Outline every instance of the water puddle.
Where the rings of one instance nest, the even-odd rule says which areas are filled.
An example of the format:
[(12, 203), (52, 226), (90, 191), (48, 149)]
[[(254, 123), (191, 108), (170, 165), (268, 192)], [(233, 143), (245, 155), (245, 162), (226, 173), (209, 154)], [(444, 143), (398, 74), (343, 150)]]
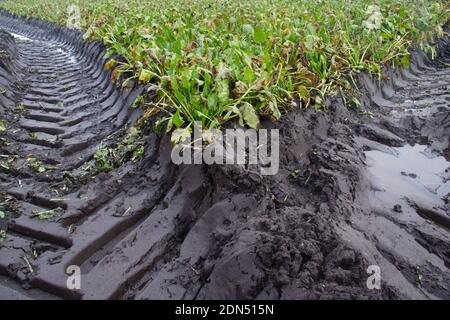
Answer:
[(21, 35), (11, 32), (8, 31), (8, 33), (9, 33), (16, 39), (24, 41), (33, 41), (33, 40), (25, 36)]
[(450, 192), (450, 164), (443, 156), (431, 157), (426, 153), (427, 146), (417, 144), (413, 146), (409, 145), (398, 148), (392, 148), (393, 153), (387, 153), (376, 150), (366, 151), (368, 169), (374, 191), (371, 201), (373, 207), (379, 212), (390, 212), (394, 211), (406, 213), (416, 212), (416, 210), (410, 210), (413, 202), (442, 212), (446, 212), (444, 199)]

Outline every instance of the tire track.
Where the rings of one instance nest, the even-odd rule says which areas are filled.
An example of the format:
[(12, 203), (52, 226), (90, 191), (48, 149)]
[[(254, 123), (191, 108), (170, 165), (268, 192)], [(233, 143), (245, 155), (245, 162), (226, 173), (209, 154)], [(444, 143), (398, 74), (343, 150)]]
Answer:
[[(111, 73), (104, 71), (104, 49), (97, 43), (84, 42), (77, 32), (58, 28), (39, 21), (22, 21), (6, 13), (0, 13), (0, 30), (2, 59), (0, 71), (1, 86), (6, 90), (1, 96), (0, 103), (7, 126), (2, 150), (10, 167), (1, 174), (1, 189), (4, 200), (14, 204), (15, 213), (8, 217), (7, 228), (7, 238), (0, 249), (0, 271), (27, 284), (67, 298), (80, 298), (79, 294), (67, 290), (65, 268), (73, 263), (89, 271), (89, 260), (95, 253), (100, 261), (104, 245), (111, 247), (122, 237), (156, 204), (166, 188), (160, 185), (171, 174), (169, 168), (159, 166), (157, 144), (149, 145), (153, 152), (146, 160), (156, 167), (146, 172), (150, 181), (146, 177), (132, 178), (133, 166), (126, 167), (109, 181), (99, 179), (65, 194), (55, 191), (69, 173), (74, 172), (91, 159), (102, 141), (128, 124), (130, 116), (130, 105), (143, 88), (127, 89), (118, 89), (110, 80)], [(45, 210), (61, 210), (65, 212), (60, 218), (56, 217), (41, 221), (32, 215)], [(52, 170), (44, 173), (30, 170), (30, 159), (38, 161), (40, 166), (51, 166)], [(134, 180), (135, 186), (126, 185), (127, 180)]]
[[(387, 80), (382, 85), (367, 77), (363, 77), (361, 84), (369, 92), (364, 103), (373, 112), (374, 120), (364, 119), (357, 125), (357, 131), (362, 135), (358, 139), (366, 153), (368, 168), (366, 175), (368, 180), (366, 215), (357, 214), (352, 218), (353, 228), (344, 227), (342, 236), (352, 242), (354, 246), (373, 254), (381, 254), (381, 259), (373, 259), (385, 272), (384, 281), (392, 283), (405, 297), (414, 298), (448, 299), (450, 295), (450, 278), (448, 274), (450, 251), (449, 231), (450, 221), (450, 156), (450, 42), (447, 36), (438, 42), (438, 56), (434, 61), (422, 52), (413, 52), (411, 66), (405, 69), (389, 70), (385, 72)], [(366, 239), (370, 239), (372, 243), (368, 244)]]

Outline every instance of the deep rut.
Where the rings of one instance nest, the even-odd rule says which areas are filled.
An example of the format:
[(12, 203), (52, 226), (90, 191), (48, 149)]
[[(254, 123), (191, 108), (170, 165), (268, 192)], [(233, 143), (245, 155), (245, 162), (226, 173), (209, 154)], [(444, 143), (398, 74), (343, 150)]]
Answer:
[(344, 226), (342, 236), (368, 255), (379, 255), (379, 259), (373, 258), (385, 273), (385, 281), (391, 283), (408, 298), (450, 299), (450, 279), (449, 275), (450, 261), (450, 145), (450, 43), (448, 36), (438, 42), (438, 56), (434, 61), (421, 52), (413, 52), (411, 65), (408, 69), (389, 70), (385, 73), (387, 80), (381, 85), (367, 77), (362, 79), (362, 84), (369, 92), (366, 103), (374, 115), (374, 119), (363, 119), (355, 128), (360, 135), (357, 139), (365, 151), (367, 168), (365, 180), (367, 189), (363, 194), (366, 214), (357, 213), (352, 216), (352, 225)]
[[(127, 126), (130, 116), (130, 106), (142, 89), (119, 89), (110, 81), (110, 73), (105, 71), (104, 50), (99, 43), (82, 42), (80, 35), (75, 32), (59, 29), (38, 21), (22, 22), (7, 14), (1, 13), (0, 21), (1, 52), (2, 56), (0, 72), (1, 87), (0, 104), (7, 128), (2, 139), (2, 151), (3, 155), (1, 181), (2, 201), (11, 210), (3, 229), (7, 230), (6, 240), (0, 250), (0, 272), (26, 283), (64, 297), (75, 297), (65, 284), (65, 267), (71, 264), (80, 265), (84, 272), (93, 268), (89, 263), (89, 259), (99, 262), (105, 253), (101, 252), (104, 246), (114, 247), (114, 242), (125, 236), (128, 228), (138, 222), (144, 212), (143, 208), (151, 208), (165, 188), (158, 185), (166, 174), (163, 167), (147, 173), (153, 177), (138, 191), (144, 191), (158, 186), (157, 190), (138, 194), (134, 189), (139, 185), (127, 186), (124, 191), (122, 185), (130, 168), (124, 168), (109, 184), (104, 181), (95, 181), (84, 186), (81, 191), (73, 182), (73, 178), (84, 164), (92, 158), (96, 150), (107, 137)], [(42, 221), (32, 215), (48, 210), (58, 210), (63, 213), (61, 218), (55, 217)]]
[[(99, 43), (82, 41), (81, 34), (39, 21), (25, 21), (5, 13), (0, 13), (0, 49), (3, 55), (0, 66), (0, 80), (4, 91), (0, 97), (0, 105), (3, 112), (2, 118), (7, 128), (3, 133), (2, 153), (3, 157), (0, 188), (2, 205), (7, 217), (0, 220), (6, 235), (0, 247), (0, 273), (16, 280), (24, 287), (34, 289), (22, 292), (5, 280), (0, 283), (0, 293), (6, 297), (43, 297), (45, 291), (57, 297), (77, 299), (97, 299), (120, 298), (135, 294), (127, 289), (143, 277), (146, 271), (156, 268), (160, 261), (176, 257), (181, 241), (197, 215), (201, 215), (211, 202), (209, 193), (205, 189), (205, 178), (201, 167), (176, 168), (170, 161), (170, 145), (167, 139), (161, 142), (152, 132), (147, 138), (144, 159), (137, 165), (131, 161), (110, 173), (102, 173), (81, 182), (77, 178), (99, 147), (115, 139), (132, 124), (137, 112), (130, 108), (137, 95), (144, 89), (136, 85), (132, 89), (116, 87), (111, 80), (111, 72), (105, 71), (105, 51)], [(67, 266), (80, 266), (82, 275), (80, 291), (67, 288)], [(44, 212), (61, 214), (41, 220), (35, 215)]]

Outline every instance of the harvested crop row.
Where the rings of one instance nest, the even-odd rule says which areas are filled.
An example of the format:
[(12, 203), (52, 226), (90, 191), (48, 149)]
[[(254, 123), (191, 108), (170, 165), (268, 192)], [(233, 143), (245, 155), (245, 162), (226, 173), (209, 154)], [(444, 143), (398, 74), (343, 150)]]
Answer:
[(299, 105), (322, 108), (325, 96), (339, 93), (339, 88), (346, 88), (348, 104), (359, 104), (357, 96), (349, 92), (354, 74), (364, 70), (380, 76), (380, 65), (389, 62), (399, 65), (409, 65), (409, 50), (414, 43), (430, 51), (435, 50), (428, 44), (434, 37), (442, 35), (441, 25), (448, 19), (448, 4), (444, 1), (430, 1), (384, 0), (375, 5), (366, 0), (306, 1), (256, 0), (243, 2), (235, 0), (227, 1), (136, 1), (97, 0), (80, 2), (73, 6), (73, 1), (33, 1), (15, 0), (3, 2), (1, 6), (21, 15), (38, 17), (63, 24), (76, 22), (80, 9), (81, 25), (87, 31), (86, 36), (103, 41), (109, 48), (108, 54), (125, 57), (122, 61), (112, 60), (106, 67), (114, 69), (114, 78), (122, 77), (126, 86), (131, 81), (147, 83), (159, 93), (154, 101), (139, 100), (146, 110), (146, 116), (163, 109), (165, 114), (157, 125), (157, 129), (170, 131), (175, 126), (189, 129), (193, 122), (201, 120), (203, 127), (219, 127), (229, 120), (238, 118), (251, 127), (258, 127), (255, 115), (279, 119), (284, 111)]

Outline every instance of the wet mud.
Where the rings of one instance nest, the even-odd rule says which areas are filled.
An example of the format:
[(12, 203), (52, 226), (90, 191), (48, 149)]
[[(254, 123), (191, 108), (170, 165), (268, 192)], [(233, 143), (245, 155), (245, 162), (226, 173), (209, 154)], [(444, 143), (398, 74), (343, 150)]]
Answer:
[[(0, 220), (0, 228), (7, 234), (0, 244), (0, 297), (15, 299), (63, 298), (70, 299), (450, 299), (449, 177), (450, 97), (449, 41), (446, 37), (439, 42), (438, 58), (433, 61), (421, 52), (415, 52), (409, 69), (385, 70), (386, 79), (381, 82), (363, 74), (359, 78), (359, 88), (363, 93), (361, 110), (347, 109), (339, 97), (329, 98), (326, 111), (295, 110), (285, 115), (280, 123), (264, 122), (264, 127), (280, 129), (280, 172), (273, 176), (260, 176), (258, 168), (233, 165), (174, 165), (170, 159), (171, 146), (167, 138), (147, 133), (144, 159), (137, 163), (129, 162), (119, 168), (82, 182), (72, 179), (92, 157), (99, 146), (111, 144), (139, 117), (139, 111), (129, 108), (144, 88), (138, 86), (122, 89), (111, 83), (111, 73), (105, 70), (104, 48), (98, 42), (83, 42), (81, 34), (36, 20), (23, 20), (2, 11), (0, 17), (0, 117), (8, 126), (1, 134), (0, 200), (6, 218)], [(81, 266), (81, 290), (68, 290), (66, 269), (71, 265)], [(367, 287), (369, 265), (378, 265), (381, 271), (381, 288), (372, 290)], [(46, 172), (36, 172), (29, 164), (31, 155), (53, 169)], [(36, 212), (57, 209), (63, 214), (44, 220), (33, 217)]]

